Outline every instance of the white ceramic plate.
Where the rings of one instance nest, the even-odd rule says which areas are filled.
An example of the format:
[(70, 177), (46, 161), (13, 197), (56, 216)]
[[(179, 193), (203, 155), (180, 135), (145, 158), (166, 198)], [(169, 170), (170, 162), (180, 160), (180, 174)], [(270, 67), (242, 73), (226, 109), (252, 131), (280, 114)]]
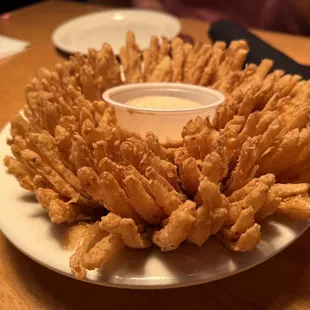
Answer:
[[(293, 220), (276, 216), (264, 222), (262, 226), (262, 239), (256, 249), (248, 253), (234, 253), (223, 247), (213, 238), (200, 248), (189, 244), (182, 245), (178, 250), (166, 253), (162, 253), (156, 248), (145, 250), (125, 250), (99, 270), (88, 272), (85, 280), (96, 284), (115, 287), (148, 289), (178, 287), (188, 286), (212, 281), (233, 275), (259, 264), (281, 251), (301, 235), (309, 225), (309, 221)], [(66, 225), (55, 225), (50, 222), (45, 212), (35, 200), (33, 195), (20, 188), (14, 177), (6, 172), (6, 168), (0, 164), (0, 227), (2, 231), (11, 242), (26, 255), (41, 264), (59, 273), (72, 277), (68, 262), (71, 252), (62, 249), (61, 242), (66, 229)], [(9, 134), (9, 126), (6, 126), (0, 135), (0, 159), (11, 152), (6, 143), (6, 138)]]
[(60, 25), (52, 34), (52, 41), (58, 48), (66, 52), (71, 53), (78, 52), (87, 53), (88, 48), (94, 48), (99, 49), (104, 42), (109, 42), (115, 53), (119, 53), (120, 47), (124, 45), (127, 30), (134, 30), (139, 48), (144, 49), (148, 47), (150, 42), (150, 37), (154, 35), (167, 37), (169, 40), (180, 33), (181, 27), (179, 20), (173, 16), (163, 13), (145, 10), (123, 9), (125, 10), (115, 10), (105, 11), (84, 15), (70, 20)]

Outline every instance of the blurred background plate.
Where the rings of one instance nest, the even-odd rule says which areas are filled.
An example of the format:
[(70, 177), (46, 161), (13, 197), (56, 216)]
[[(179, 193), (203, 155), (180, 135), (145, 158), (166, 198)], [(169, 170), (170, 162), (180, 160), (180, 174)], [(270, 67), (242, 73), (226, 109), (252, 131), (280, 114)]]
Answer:
[(105, 41), (110, 43), (115, 53), (119, 53), (120, 47), (124, 45), (124, 39), (127, 31), (131, 30), (135, 32), (136, 38), (140, 49), (144, 49), (148, 47), (150, 42), (150, 37), (154, 35), (167, 37), (169, 40), (180, 33), (181, 27), (179, 20), (171, 15), (147, 10), (137, 10), (126, 9), (122, 10), (113, 10), (84, 15), (68, 21), (56, 28), (52, 35), (52, 40), (56, 47), (65, 52), (70, 53), (80, 52), (87, 53), (88, 48), (94, 48), (99, 49)]

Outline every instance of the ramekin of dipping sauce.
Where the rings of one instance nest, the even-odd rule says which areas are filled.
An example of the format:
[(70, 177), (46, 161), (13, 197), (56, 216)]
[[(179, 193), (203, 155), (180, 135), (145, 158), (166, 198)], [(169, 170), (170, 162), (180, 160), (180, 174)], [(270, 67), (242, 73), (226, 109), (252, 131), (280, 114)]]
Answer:
[(181, 140), (181, 134), (183, 126), (190, 120), (195, 118), (199, 115), (203, 118), (209, 116), (211, 121), (214, 116), (216, 107), (222, 103), (225, 98), (223, 94), (215, 90), (205, 87), (187, 84), (177, 83), (139, 83), (119, 86), (109, 89), (103, 93), (103, 99), (114, 107), (117, 120), (119, 126), (127, 130), (138, 134), (144, 136), (148, 131), (152, 131), (158, 138), (161, 144), (176, 143)]

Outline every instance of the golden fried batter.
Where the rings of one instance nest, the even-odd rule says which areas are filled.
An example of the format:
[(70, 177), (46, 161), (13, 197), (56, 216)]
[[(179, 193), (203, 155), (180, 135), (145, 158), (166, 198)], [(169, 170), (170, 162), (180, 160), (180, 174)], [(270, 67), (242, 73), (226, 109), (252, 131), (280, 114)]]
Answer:
[(281, 203), (280, 204), (276, 210), (277, 214), (278, 213), (284, 214), (292, 218), (303, 219), (310, 219), (310, 198), (308, 197), (297, 196), (286, 200)]
[(142, 183), (138, 178), (133, 175), (126, 177), (124, 181), (127, 194), (135, 210), (140, 216), (142, 218), (148, 223), (153, 224), (159, 224), (164, 217), (165, 219), (165, 214), (163, 210), (156, 203), (153, 197), (148, 194), (145, 190)]
[(155, 231), (153, 235), (152, 240), (156, 245), (160, 247), (161, 251), (169, 251), (174, 250), (187, 238), (192, 226), (195, 219), (195, 203), (190, 201), (186, 201), (185, 203), (179, 206), (176, 210), (172, 212), (168, 219), (168, 223), (164, 228), (159, 231)]
[(233, 241), (225, 238), (220, 235), (218, 235), (219, 239), (223, 242), (225, 246), (234, 251), (243, 252), (249, 251), (253, 250), (260, 240), (261, 233), (260, 230), (260, 226), (256, 222), (252, 227), (248, 228), (245, 232), (241, 234), (240, 238), (236, 241)]
[[(4, 163), (23, 188), (34, 193), (53, 223), (68, 223), (86, 221), (77, 238), (82, 238), (75, 253), (69, 261), (75, 277), (83, 278), (87, 269), (97, 268), (109, 260), (125, 246), (138, 249), (150, 247), (154, 243), (164, 251), (176, 249), (184, 240), (201, 246), (214, 233), (231, 251), (251, 251), (260, 240), (260, 225), (255, 223), (277, 212), (293, 218), (309, 219), (310, 147), (310, 100), (309, 81), (303, 81), (300, 76), (287, 74), (282, 70), (270, 71), (274, 61), (265, 58), (259, 65), (243, 63), (249, 50), (245, 40), (232, 41), (228, 48), (224, 42), (206, 43), (196, 42), (194, 46), (175, 37), (170, 44), (166, 38), (151, 37), (150, 46), (141, 52), (131, 30), (118, 57), (107, 42), (98, 50), (90, 49), (86, 55), (78, 53), (65, 62), (50, 69), (41, 68), (25, 89), (26, 102), (24, 112), (15, 116), (11, 122), (11, 136), (7, 141), (14, 156), (5, 156)], [(217, 107), (213, 120), (193, 115), (181, 131), (182, 141), (163, 146), (151, 131), (141, 137), (118, 126), (114, 108), (100, 99), (102, 92), (117, 85), (141, 82), (182, 82), (211, 87), (225, 94), (225, 102)]]
[(203, 204), (196, 211), (196, 219), (193, 225), (191, 233), (188, 237), (188, 241), (200, 246), (208, 239), (211, 234), (215, 234), (220, 229), (224, 222), (228, 214), (227, 207), (228, 209), (228, 199), (222, 194), (220, 192), (217, 185), (209, 180), (206, 176), (201, 182), (199, 186), (199, 191)]
[(141, 53), (138, 46), (136, 42), (134, 33), (132, 31), (128, 31), (127, 33), (126, 42), (126, 47), (122, 47), (120, 51), (121, 64), (122, 64), (126, 81), (126, 83), (135, 83), (142, 82), (141, 63)]

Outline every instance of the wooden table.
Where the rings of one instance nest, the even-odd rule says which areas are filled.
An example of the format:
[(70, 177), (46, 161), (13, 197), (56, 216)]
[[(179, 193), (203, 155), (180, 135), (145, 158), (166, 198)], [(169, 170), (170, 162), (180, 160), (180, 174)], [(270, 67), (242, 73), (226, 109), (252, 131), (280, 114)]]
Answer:
[[(310, 309), (310, 229), (303, 236), (288, 248), (270, 260), (246, 272), (220, 281), (199, 286), (179, 289), (155, 291), (124, 290), (100, 287), (70, 279), (44, 268), (24, 255), (8, 242), (0, 232), (0, 309), (114, 309), (224, 309)], [(0, 62), (1, 107), (0, 120), (1, 128), (15, 112), (23, 106), (24, 98), (23, 92), (24, 86), (41, 66), (51, 67), (55, 63), (63, 60), (62, 56), (56, 51), (50, 40), (51, 33), (56, 26), (69, 18), (103, 8), (67, 2), (49, 1), (13, 12), (9, 19), (0, 19), (0, 33), (6, 35), (30, 41), (32, 45), (28, 50), (16, 56)], [(310, 65), (310, 38), (293, 36), (257, 30), (255, 33), (265, 40), (301, 63)], [(182, 33), (192, 35), (195, 39), (208, 40), (205, 35), (208, 27), (206, 23), (194, 20), (182, 20)]]

